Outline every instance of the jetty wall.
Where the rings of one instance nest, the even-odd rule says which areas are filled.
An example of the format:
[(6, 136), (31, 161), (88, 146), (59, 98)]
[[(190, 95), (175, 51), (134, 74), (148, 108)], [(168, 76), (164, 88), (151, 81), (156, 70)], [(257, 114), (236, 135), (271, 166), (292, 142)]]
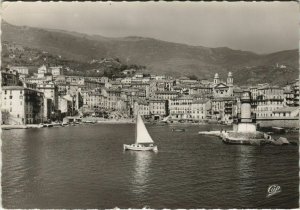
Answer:
[(295, 128), (299, 128), (299, 118), (257, 118), (255, 123), (261, 127), (278, 127)]

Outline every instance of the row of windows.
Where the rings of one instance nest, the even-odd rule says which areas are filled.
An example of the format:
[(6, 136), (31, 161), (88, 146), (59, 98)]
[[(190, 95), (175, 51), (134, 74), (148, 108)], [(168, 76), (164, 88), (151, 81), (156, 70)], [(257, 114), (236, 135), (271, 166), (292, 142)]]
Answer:
[(268, 111), (277, 110), (278, 108), (282, 108), (280, 107), (260, 107), (262, 108), (258, 107), (257, 110), (258, 111)]
[(165, 114), (165, 112), (163, 111), (154, 111), (156, 112), (152, 111), (153, 114)]
[(170, 110), (170, 113), (183, 113), (181, 114), (189, 113), (193, 113), (191, 111), (187, 111), (177, 110)]
[[(7, 94), (7, 90), (4, 91), (5, 95)], [(10, 90), (10, 96), (12, 94), (12, 90)], [(22, 94), (22, 90), (20, 90), (20, 94)]]
[(258, 105), (280, 105), (284, 102), (279, 101), (275, 101), (271, 102), (270, 101), (266, 102), (258, 102)]

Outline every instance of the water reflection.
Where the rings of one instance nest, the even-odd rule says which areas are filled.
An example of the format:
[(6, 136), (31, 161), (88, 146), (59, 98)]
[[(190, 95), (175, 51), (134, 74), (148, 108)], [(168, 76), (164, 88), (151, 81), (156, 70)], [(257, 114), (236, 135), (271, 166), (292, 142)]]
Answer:
[(249, 146), (241, 146), (240, 149), (240, 154), (237, 163), (238, 166), (237, 169), (239, 173), (239, 189), (242, 196), (244, 198), (247, 200), (247, 197), (253, 194), (255, 190), (256, 182), (256, 173), (255, 168), (256, 170), (255, 162), (256, 158), (255, 157), (255, 147)]
[(134, 166), (133, 177), (131, 185), (133, 189), (132, 188), (132, 192), (143, 198), (145, 194), (148, 186), (150, 169), (151, 162), (153, 157), (154, 153), (150, 152), (136, 152), (130, 151), (131, 155), (135, 157)]

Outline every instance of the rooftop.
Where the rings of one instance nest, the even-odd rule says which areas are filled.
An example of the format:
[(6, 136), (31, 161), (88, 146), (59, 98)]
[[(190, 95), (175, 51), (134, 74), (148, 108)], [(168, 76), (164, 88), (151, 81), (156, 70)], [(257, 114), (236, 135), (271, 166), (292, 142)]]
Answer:
[(206, 99), (200, 99), (192, 101), (192, 104), (203, 104), (208, 102), (210, 100)]

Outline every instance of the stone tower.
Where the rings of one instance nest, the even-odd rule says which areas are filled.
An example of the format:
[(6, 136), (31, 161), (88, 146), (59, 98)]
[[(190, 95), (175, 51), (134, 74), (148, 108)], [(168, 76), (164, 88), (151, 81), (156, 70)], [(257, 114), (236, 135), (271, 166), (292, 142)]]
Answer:
[(227, 82), (228, 87), (229, 86), (233, 86), (233, 80), (232, 73), (230, 72), (228, 73)]
[(214, 77), (214, 85), (220, 84), (218, 83), (220, 82), (218, 73), (216, 73)]

